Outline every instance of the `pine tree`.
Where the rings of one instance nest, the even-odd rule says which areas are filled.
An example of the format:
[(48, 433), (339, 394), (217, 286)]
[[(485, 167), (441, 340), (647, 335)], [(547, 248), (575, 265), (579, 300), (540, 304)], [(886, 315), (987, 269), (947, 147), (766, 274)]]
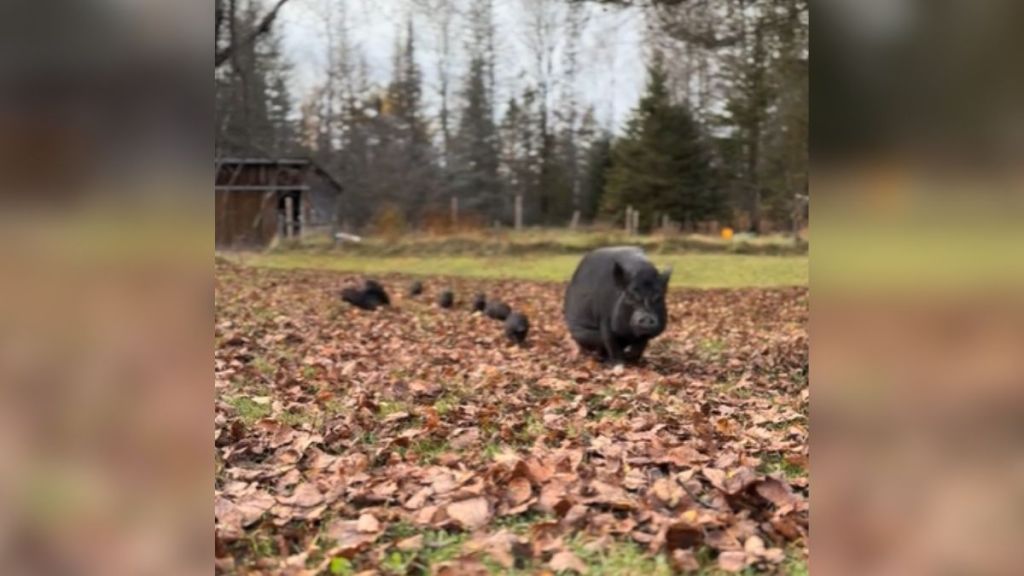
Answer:
[(589, 221), (595, 217), (602, 202), (603, 194), (607, 186), (607, 176), (612, 164), (612, 136), (606, 132), (602, 132), (591, 141), (587, 149), (583, 173), (582, 192), (582, 216)]
[(524, 219), (529, 222), (535, 221), (538, 203), (537, 199), (541, 172), (539, 116), (538, 111), (537, 92), (531, 88), (526, 88), (519, 100), (511, 98), (500, 127), (500, 172), (503, 176), (506, 203), (511, 205), (516, 196), (523, 197)]
[(375, 156), (377, 169), (374, 174), (384, 190), (380, 197), (391, 203), (403, 206), (407, 219), (418, 220), (436, 193), (438, 177), (435, 153), (422, 108), (422, 75), (416, 58), (415, 33), (411, 19), (407, 22), (404, 46), (396, 46), (393, 76), (381, 105), (381, 114), (374, 123), (378, 128), (378, 152)]
[(461, 95), (463, 102), (458, 129), (452, 147), (452, 192), (458, 196), (468, 210), (486, 215), (491, 219), (500, 217), (505, 210), (500, 195), (500, 182), (498, 178), (498, 135), (493, 120), (492, 104), (489, 99), (487, 68), (484, 58), (478, 56), (471, 59), (466, 84)]
[(667, 214), (675, 220), (685, 222), (696, 222), (723, 217), (727, 205), (718, 184), (711, 154), (700, 127), (686, 107), (672, 102), (668, 90), (667, 77), (660, 54), (656, 56), (650, 68), (646, 92), (628, 123), (625, 136), (614, 144), (612, 152), (612, 166), (607, 174), (607, 184), (601, 207), (606, 215), (617, 216), (629, 205), (640, 211), (643, 226), (653, 225), (653, 214)]

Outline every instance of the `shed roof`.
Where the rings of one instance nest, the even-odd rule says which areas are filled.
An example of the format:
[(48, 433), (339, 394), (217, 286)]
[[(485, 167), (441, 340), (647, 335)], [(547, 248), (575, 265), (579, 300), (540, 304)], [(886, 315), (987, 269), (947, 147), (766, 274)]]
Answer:
[[(223, 165), (246, 166), (286, 166), (299, 167), (312, 166), (314, 171), (317, 173), (335, 189), (337, 193), (343, 192), (344, 188), (338, 179), (336, 178), (318, 162), (311, 158), (301, 158), (297, 157), (287, 158), (255, 158), (233, 157), (224, 157), (220, 158), (214, 158), (215, 166), (218, 168)], [(294, 185), (289, 189), (297, 189)]]

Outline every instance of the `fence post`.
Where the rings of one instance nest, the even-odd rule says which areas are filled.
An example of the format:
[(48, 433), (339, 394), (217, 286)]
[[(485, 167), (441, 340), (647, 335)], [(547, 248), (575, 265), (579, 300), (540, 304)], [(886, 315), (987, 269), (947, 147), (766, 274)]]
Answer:
[(579, 224), (580, 214), (580, 210), (575, 210), (572, 217), (570, 224), (570, 229), (574, 231), (576, 230)]
[(516, 231), (521, 231), (523, 224), (523, 215), (522, 194), (515, 196), (514, 212), (514, 226)]
[(632, 212), (632, 235), (638, 235), (639, 233), (640, 214), (639, 210), (634, 209)]
[(632, 226), (633, 222), (632, 213), (633, 210), (631, 206), (627, 205), (624, 218), (625, 226), (625, 231), (627, 235), (632, 235)]
[(455, 231), (458, 226), (458, 199), (456, 195), (451, 198), (451, 212), (452, 230)]
[(293, 234), (293, 214), (294, 208), (292, 196), (286, 196), (284, 199), (285, 206), (284, 213), (284, 226), (283, 228), (284, 232), (283, 236), (286, 238), (291, 238)]
[(662, 214), (661, 229), (662, 227), (663, 232), (668, 232), (669, 228), (669, 218), (668, 214)]

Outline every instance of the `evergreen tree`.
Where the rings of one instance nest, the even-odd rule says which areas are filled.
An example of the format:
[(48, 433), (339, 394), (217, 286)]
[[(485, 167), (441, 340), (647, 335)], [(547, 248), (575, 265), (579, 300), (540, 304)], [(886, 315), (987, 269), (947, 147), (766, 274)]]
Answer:
[(583, 199), (582, 214), (585, 219), (592, 220), (597, 214), (602, 201), (603, 194), (607, 186), (607, 176), (612, 164), (612, 138), (609, 133), (603, 132), (596, 137), (587, 148), (582, 187), (582, 193)]
[(523, 197), (524, 219), (530, 223), (535, 219), (541, 162), (539, 153), (540, 149), (540, 133), (538, 123), (538, 111), (537, 94), (535, 90), (527, 87), (519, 100), (511, 98), (500, 127), (500, 172), (503, 178), (506, 201), (510, 206), (517, 195)]
[(374, 186), (381, 189), (380, 201), (404, 207), (406, 219), (417, 220), (436, 194), (438, 178), (436, 156), (422, 109), (422, 75), (416, 58), (415, 37), (412, 21), (408, 20), (404, 46), (396, 46), (393, 76), (379, 108), (380, 112), (375, 118), (377, 149), (375, 155)]
[(498, 173), (498, 137), (487, 86), (487, 64), (483, 57), (473, 57), (470, 62), (466, 85), (461, 94), (463, 102), (458, 129), (452, 148), (452, 192), (458, 196), (467, 209), (494, 218), (499, 218), (506, 208), (501, 201)]
[(601, 205), (605, 215), (618, 216), (628, 205), (640, 210), (643, 226), (654, 225), (653, 214), (667, 214), (675, 220), (685, 222), (697, 222), (724, 216), (726, 205), (712, 162), (712, 155), (705, 141), (700, 127), (686, 107), (672, 102), (669, 96), (666, 73), (659, 53), (650, 68), (646, 92), (628, 123), (625, 136), (615, 143), (612, 150), (612, 166), (607, 174), (607, 185)]

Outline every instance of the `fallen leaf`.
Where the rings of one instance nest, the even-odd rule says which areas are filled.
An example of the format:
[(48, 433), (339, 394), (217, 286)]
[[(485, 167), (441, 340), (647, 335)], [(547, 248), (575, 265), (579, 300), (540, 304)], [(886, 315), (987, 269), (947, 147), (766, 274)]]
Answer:
[(770, 502), (778, 508), (791, 508), (799, 501), (786, 484), (775, 478), (768, 477), (756, 484), (754, 490), (762, 497)]
[(550, 568), (556, 572), (569, 571), (573, 571), (580, 574), (588, 574), (588, 568), (585, 563), (570, 551), (562, 551), (555, 554), (552, 558), (549, 563)]
[(765, 552), (765, 548), (764, 541), (759, 537), (755, 535), (748, 538), (744, 544), (744, 551), (749, 555), (757, 557), (762, 557)]
[(684, 490), (672, 478), (661, 478), (655, 482), (652, 488), (653, 495), (666, 506), (673, 508), (677, 505), (685, 494)]
[(532, 490), (530, 482), (524, 477), (515, 477), (509, 483), (507, 493), (507, 499), (511, 504), (516, 505), (523, 503), (532, 496)]
[(719, 568), (725, 571), (734, 573), (742, 571), (747, 566), (747, 557), (745, 552), (741, 551), (725, 551), (720, 554), (718, 558), (718, 564)]
[(697, 572), (700, 568), (700, 564), (694, 554), (693, 550), (685, 549), (676, 549), (672, 551), (671, 558), (672, 566), (676, 572)]
[(312, 507), (323, 503), (324, 498), (315, 484), (308, 482), (297, 485), (291, 496), (277, 498), (278, 502), (284, 504), (305, 507)]
[(486, 499), (481, 497), (477, 497), (449, 504), (446, 508), (446, 512), (448, 516), (458, 522), (461, 527), (468, 530), (474, 530), (487, 524), (490, 520), (491, 514), (490, 507)]
[(456, 450), (463, 450), (479, 441), (480, 435), (479, 429), (475, 428), (471, 428), (455, 436), (449, 443), (452, 448)]
[(358, 521), (342, 520), (337, 520), (327, 526), (324, 535), (334, 541), (339, 555), (350, 557), (360, 550), (364, 549), (374, 542), (378, 537), (379, 533), (368, 533), (359, 530)]
[(362, 514), (357, 521), (357, 529), (359, 532), (370, 533), (380, 532), (380, 522), (371, 514)]
[(395, 546), (402, 551), (416, 551), (421, 549), (424, 544), (424, 537), (421, 533), (420, 534), (401, 540)]

